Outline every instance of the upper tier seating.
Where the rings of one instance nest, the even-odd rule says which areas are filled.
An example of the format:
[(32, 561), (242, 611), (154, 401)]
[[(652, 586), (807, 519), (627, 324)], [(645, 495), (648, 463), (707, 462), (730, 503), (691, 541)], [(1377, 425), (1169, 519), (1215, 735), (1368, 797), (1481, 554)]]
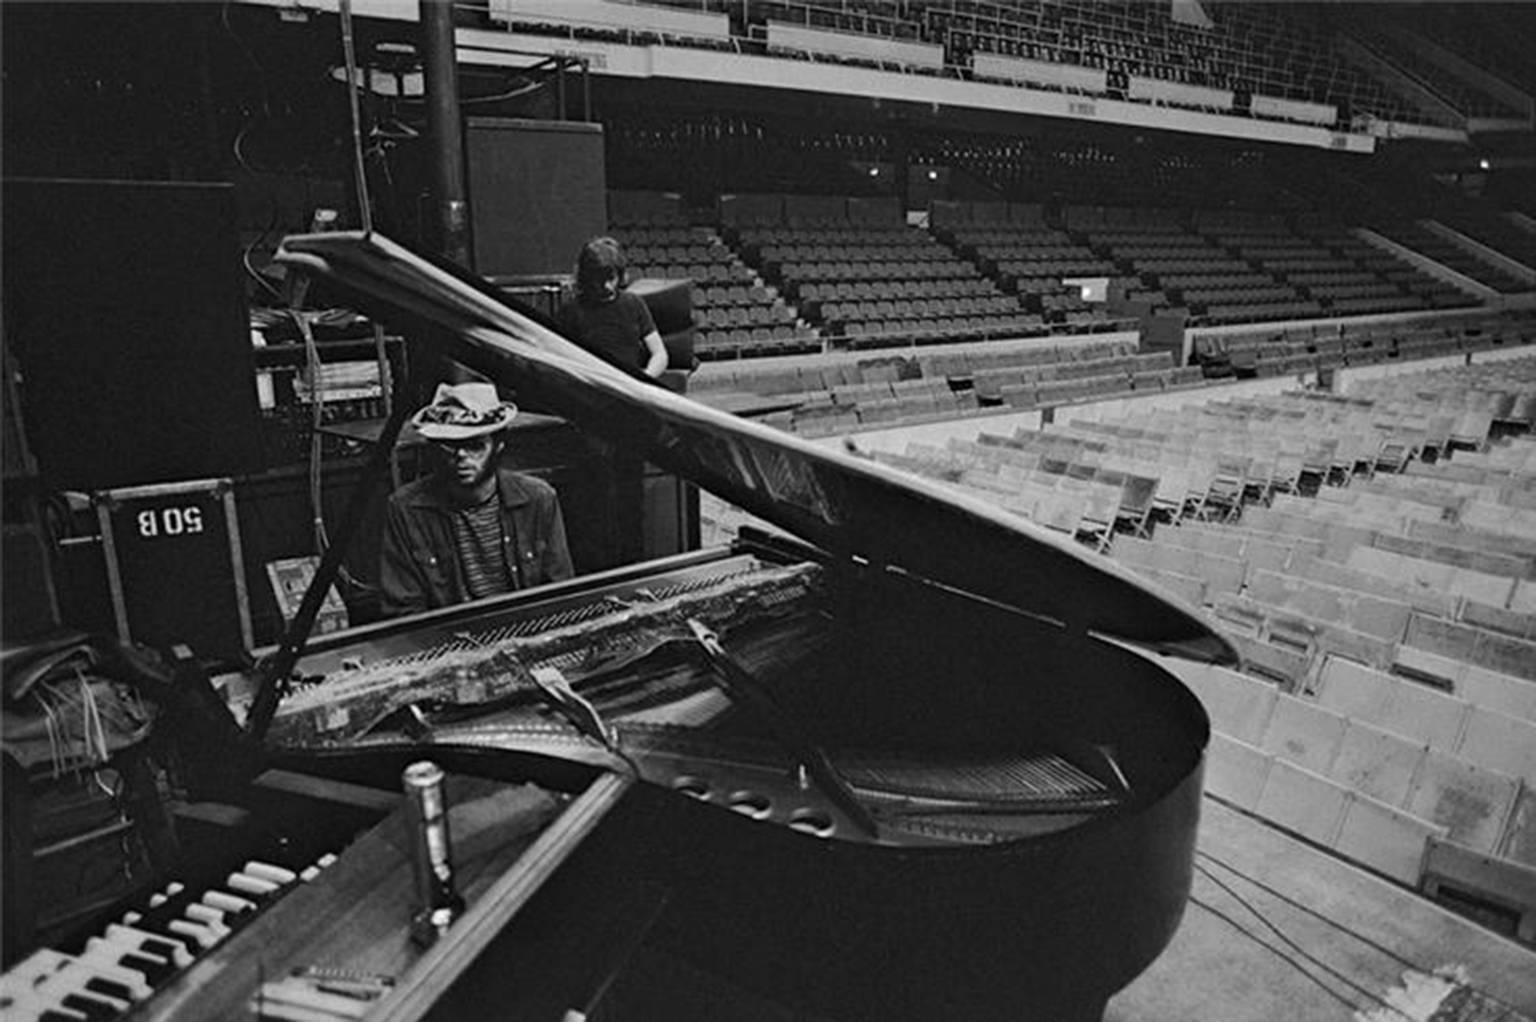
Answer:
[(1427, 57), (1415, 46), (1400, 36), (1401, 28), (1392, 23), (1395, 19), (1362, 18), (1356, 16), (1348, 21), (1350, 36), (1447, 102), (1461, 114), (1470, 117), (1511, 119), (1518, 120), (1528, 117), (1528, 110), (1523, 111), (1464, 78), (1456, 76)]
[[(1149, 100), (1155, 94), (1166, 102), (1330, 125), (1357, 117), (1425, 124), (1446, 123), (1441, 112), (1409, 102), (1352, 62), (1335, 41), (1336, 27), (1284, 6), (1210, 2), (1210, 28), (1172, 19), (1166, 8), (1135, 2), (1054, 3), (1046, 0), (911, 0), (899, 5), (858, 0), (657, 0), (615, 13), (601, 7), (544, 0), (493, 0), (484, 18), (522, 30), (647, 45), (660, 43), (733, 49), (928, 74), (974, 75), (996, 81)], [(1485, 98), (1456, 94), (1456, 99), (1477, 112), (1485, 109)]]
[(1536, 94), (1536, 69), (1530, 60), (1529, 42), (1536, 37), (1536, 24), (1532, 23), (1532, 9), (1525, 5), (1493, 5), (1481, 6), (1425, 4), (1402, 8), (1393, 20), (1422, 38), (1460, 55), (1482, 69), (1530, 94)]

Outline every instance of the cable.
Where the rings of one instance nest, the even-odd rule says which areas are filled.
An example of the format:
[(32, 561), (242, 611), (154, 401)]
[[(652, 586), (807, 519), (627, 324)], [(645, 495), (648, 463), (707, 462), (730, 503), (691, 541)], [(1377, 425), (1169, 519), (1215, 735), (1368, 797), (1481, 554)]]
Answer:
[(1373, 939), (1334, 920), (1270, 885), (1258, 878), (1250, 875), (1220, 858), (1197, 848), (1197, 854), (1286, 903), (1322, 921), (1407, 968), (1430, 975), (1433, 970), (1407, 958), (1395, 950)]
[[(1406, 969), (1426, 975), (1436, 975), (1438, 970), (1409, 959), (1393, 949), (1323, 914), (1257, 878), (1250, 875), (1218, 857), (1197, 849), (1197, 854), (1211, 861), (1283, 902), (1329, 925), (1388, 958)], [(1479, 990), (1479, 996), (1507, 1008), (1517, 1011), (1512, 1004), (1486, 992)], [(1209, 873), (1202, 868), (1202, 872), (1209, 877)]]
[(511, 89), (502, 93), (476, 97), (464, 97), (460, 99), (461, 105), (504, 101), (517, 98), (544, 89), (548, 88), (548, 82), (532, 82), (521, 87)]
[(1260, 938), (1232, 916), (1196, 896), (1191, 894), (1189, 901), (1227, 923), (1241, 934), (1278, 957), (1315, 984), (1332, 998), (1338, 1001), (1352, 1012), (1358, 1011), (1358, 1005), (1329, 986), (1302, 966), (1297, 960), (1269, 944)]
[(1394, 1012), (1402, 1014), (1397, 1008), (1382, 997), (1303, 948), (1285, 933), (1261, 911), (1230, 886), (1203, 866), (1195, 864), (1200, 873), (1244, 907), (1282, 942), (1304, 959), (1371, 1000)]
[(242, 263), (248, 275), (264, 288), (275, 298), (282, 299), (283, 295), (281, 291), (254, 268), (250, 258), (252, 251), (259, 245), (264, 243), (278, 222), (279, 217), (277, 208), (274, 204), (267, 224), (260, 235), (249, 243), (244, 249), (241, 257)]
[[(289, 309), (289, 314), (294, 319), (304, 343), (309, 384), (311, 419), (310, 444), (307, 477), (312, 513), (313, 535), (317, 554), (323, 557), (330, 546), (324, 515), (323, 498), (323, 435), (321, 430), (325, 397), (322, 363), (308, 315), (300, 309)], [(338, 578), (346, 585), (359, 590), (366, 590), (370, 588), (357, 580), (342, 566), (338, 566)]]
[(340, 0), (340, 20), (348, 93), (353, 145), (354, 171), (361, 225), (365, 234), (371, 234), (373, 229), (372, 219), (364, 159), (360, 109), (358, 95), (358, 71), (352, 31), (351, 0)]

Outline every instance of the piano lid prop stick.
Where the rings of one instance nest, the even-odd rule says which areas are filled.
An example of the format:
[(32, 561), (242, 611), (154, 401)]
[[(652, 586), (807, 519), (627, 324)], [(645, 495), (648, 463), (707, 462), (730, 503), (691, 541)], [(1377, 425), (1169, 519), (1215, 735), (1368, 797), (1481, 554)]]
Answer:
[(302, 653), (326, 596), (339, 572), (353, 535), (360, 527), (406, 420), (407, 402), (398, 402), (391, 412), (345, 509), (342, 520), (324, 554), (278, 649), (259, 667), (257, 687), (247, 719), (247, 733), (259, 743), (265, 736), (283, 694), (289, 675)]
[(878, 838), (878, 825), (839, 774), (820, 746), (804, 733), (804, 729), (780, 707), (767, 690), (724, 649), (715, 633), (697, 619), (689, 619), (688, 624), (719, 680), (721, 688), (732, 698), (748, 704), (765, 719), (779, 739), (810, 773), (827, 796), (848, 816), (851, 821), (871, 838)]

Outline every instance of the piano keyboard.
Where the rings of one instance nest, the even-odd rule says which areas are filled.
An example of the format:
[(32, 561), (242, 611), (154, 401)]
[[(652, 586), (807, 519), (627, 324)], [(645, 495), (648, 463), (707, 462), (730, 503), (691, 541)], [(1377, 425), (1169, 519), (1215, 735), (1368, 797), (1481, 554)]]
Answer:
[(127, 912), (72, 954), (49, 948), (40, 949), (0, 977), (0, 1015), (9, 1022), (97, 1022), (120, 1017), (219, 944), (295, 884), (309, 882), (336, 859), (328, 853), (309, 866), (297, 870), (254, 860), (229, 873), (219, 885), (195, 892), (175, 881), (149, 897), (143, 907)]

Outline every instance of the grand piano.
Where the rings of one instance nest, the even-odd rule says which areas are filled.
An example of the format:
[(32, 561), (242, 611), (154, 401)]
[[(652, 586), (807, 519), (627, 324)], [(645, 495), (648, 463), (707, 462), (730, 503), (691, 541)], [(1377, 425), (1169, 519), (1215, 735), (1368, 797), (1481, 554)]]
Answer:
[[(226, 695), (270, 765), (285, 775), (378, 791), (397, 785), (404, 764), (432, 758), (485, 800), (476, 784), (522, 785), (550, 796), (547, 818), (530, 848), (480, 861), (486, 876), (444, 944), (398, 965), (400, 981), (367, 1018), (559, 1018), (562, 1010), (595, 1011), (636, 950), (802, 1015), (839, 1021), (987, 1017), (1066, 1020), (1101, 1018), (1108, 999), (1156, 959), (1177, 929), (1189, 891), (1209, 723), (1197, 699), (1158, 661), (1172, 656), (1229, 664), (1237, 657), (1195, 608), (1017, 516), (865, 459), (718, 412), (599, 362), (468, 274), (414, 254), (375, 233), (290, 236), (276, 258), (342, 288), (373, 314), (510, 389), (521, 403), (548, 410), (740, 507), (767, 524), (732, 544), (326, 636), (297, 635)], [(209, 1018), (208, 984), (184, 978), (139, 1006), (144, 1018)], [(343, 879), (360, 854), (342, 849), (333, 867)], [(222, 1011), (254, 1004), (240, 991), (219, 1002)]]

